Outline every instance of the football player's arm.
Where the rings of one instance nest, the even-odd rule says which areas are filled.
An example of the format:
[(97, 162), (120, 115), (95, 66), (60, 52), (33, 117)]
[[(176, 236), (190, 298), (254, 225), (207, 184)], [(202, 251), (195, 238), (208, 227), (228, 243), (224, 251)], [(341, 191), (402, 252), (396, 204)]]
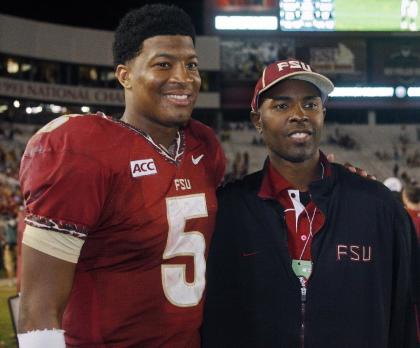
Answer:
[(21, 300), (19, 314), (18, 331), (19, 347), (24, 348), (65, 348), (64, 333), (61, 329), (62, 318), (71, 290), (76, 267), (82, 246), (90, 226), (94, 225), (100, 216), (107, 192), (109, 172), (103, 168), (91, 150), (91, 137), (81, 130), (93, 126), (82, 117), (63, 116), (39, 131), (29, 142), (22, 158), (20, 169), (20, 181), (22, 194), (25, 199), (26, 225), (22, 242), (22, 271)]
[(18, 329), (19, 333), (23, 333), (34, 330), (55, 329), (60, 329), (62, 317), (72, 286), (75, 268), (76, 264), (58, 258), (44, 253), (24, 244), (22, 247), (22, 262), (23, 260), (21, 294)]
[(19, 312), (18, 333), (19, 344), (21, 348), (43, 348), (48, 347), (65, 348), (64, 332), (61, 328), (62, 316), (67, 303), (72, 286), (76, 266), (84, 241), (73, 236), (37, 228), (27, 225), (25, 231), (22, 243), (22, 267), (21, 296)]

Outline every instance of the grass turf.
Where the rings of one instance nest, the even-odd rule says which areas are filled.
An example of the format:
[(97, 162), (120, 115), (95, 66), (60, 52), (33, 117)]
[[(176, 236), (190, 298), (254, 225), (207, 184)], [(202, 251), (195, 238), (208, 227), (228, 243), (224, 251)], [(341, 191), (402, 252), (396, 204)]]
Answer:
[(16, 288), (5, 285), (0, 285), (0, 348), (16, 348), (16, 343), (12, 326), (7, 299), (11, 296), (16, 295)]
[[(336, 30), (343, 31), (400, 31), (400, 11), (401, 1), (395, 0), (335, 0), (335, 14)], [(417, 16), (417, 28), (420, 28), (420, 16)]]

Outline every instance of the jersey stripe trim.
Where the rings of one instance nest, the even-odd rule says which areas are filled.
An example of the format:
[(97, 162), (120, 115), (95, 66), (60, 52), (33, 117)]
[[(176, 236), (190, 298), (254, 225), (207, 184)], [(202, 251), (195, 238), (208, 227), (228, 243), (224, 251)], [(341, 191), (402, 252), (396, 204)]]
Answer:
[(67, 234), (64, 234), (27, 225), (24, 232), (22, 243), (32, 248), (49, 255), (71, 263), (77, 263), (79, 258), (81, 249), (84, 243), (84, 240)]
[(58, 232), (80, 238), (81, 239), (85, 239), (87, 236), (87, 229), (82, 226), (62, 221), (56, 221), (52, 219), (43, 217), (33, 214), (28, 214), (24, 220), (26, 224), (35, 227), (39, 228), (43, 230), (49, 230)]

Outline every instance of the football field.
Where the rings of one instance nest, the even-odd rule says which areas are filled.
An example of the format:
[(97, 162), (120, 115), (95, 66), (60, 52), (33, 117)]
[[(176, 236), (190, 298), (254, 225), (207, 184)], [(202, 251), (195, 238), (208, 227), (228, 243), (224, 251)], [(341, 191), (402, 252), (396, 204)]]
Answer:
[(12, 325), (9, 312), (7, 299), (11, 296), (15, 295), (16, 291), (15, 287), (8, 286), (2, 283), (0, 286), (0, 348), (15, 348), (16, 346)]
[[(400, 31), (400, 24), (401, 16), (400, 14), (401, 0), (335, 0), (335, 16), (336, 30), (343, 31), (351, 31), (355, 30), (360, 31)], [(420, 17), (418, 14), (416, 21), (418, 30), (420, 28)]]

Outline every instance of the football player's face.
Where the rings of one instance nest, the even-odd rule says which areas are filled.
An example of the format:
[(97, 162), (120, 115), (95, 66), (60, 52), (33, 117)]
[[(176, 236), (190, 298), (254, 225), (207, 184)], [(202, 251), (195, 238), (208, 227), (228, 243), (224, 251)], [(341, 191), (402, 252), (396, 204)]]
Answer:
[(134, 111), (137, 117), (143, 118), (147, 121), (167, 127), (178, 127), (184, 125), (189, 120), (200, 89), (201, 81), (198, 69), (198, 60), (192, 39), (188, 36), (175, 35), (157, 36), (145, 40), (140, 54), (127, 64), (130, 82), (129, 96), (126, 101)]
[(252, 118), (253, 122), (257, 129), (262, 135), (270, 154), (271, 160), (285, 160), (289, 162), (298, 163), (318, 158), (318, 152), (325, 113), (322, 101), (320, 97), (320, 93), (316, 87), (310, 83), (298, 80), (286, 80), (277, 84), (264, 93), (262, 97), (262, 102), (258, 113), (253, 113)]

